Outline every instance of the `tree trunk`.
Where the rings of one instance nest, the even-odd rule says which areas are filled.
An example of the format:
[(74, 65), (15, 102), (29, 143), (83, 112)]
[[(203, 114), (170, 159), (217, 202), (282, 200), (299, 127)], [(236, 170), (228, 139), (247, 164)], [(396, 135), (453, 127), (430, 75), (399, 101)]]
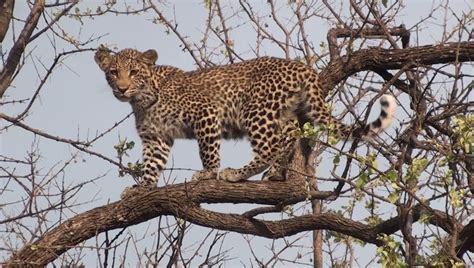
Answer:
[[(316, 168), (316, 160), (320, 150), (313, 151), (312, 147), (309, 144), (308, 140), (302, 138), (295, 147), (295, 151), (290, 163), (289, 169), (291, 170), (288, 174), (288, 178), (289, 180), (301, 178), (301, 174), (308, 174), (315, 175)], [(322, 230), (313, 230), (313, 267), (319, 268), (323, 267), (322, 240)], [(322, 202), (319, 200), (311, 200), (312, 205), (313, 215), (317, 216), (321, 214)], [(306, 178), (312, 190), (317, 190), (317, 179), (314, 177), (308, 177)]]

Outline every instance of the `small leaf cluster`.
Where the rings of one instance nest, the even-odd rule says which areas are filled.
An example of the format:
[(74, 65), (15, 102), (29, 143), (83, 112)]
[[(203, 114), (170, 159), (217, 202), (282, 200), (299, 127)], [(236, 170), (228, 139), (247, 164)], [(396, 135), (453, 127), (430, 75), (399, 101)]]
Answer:
[(402, 259), (402, 257), (400, 253), (401, 243), (396, 241), (390, 236), (385, 234), (378, 235), (378, 240), (382, 241), (384, 245), (377, 248), (377, 255), (379, 258), (379, 263), (381, 263), (383, 268), (388, 267), (406, 267), (406, 265)]
[(473, 154), (474, 138), (474, 115), (465, 115), (463, 116), (459, 116), (453, 117), (453, 121), (456, 126), (453, 130), (456, 136), (456, 140), (455, 149), (461, 149), (466, 154)]
[[(123, 177), (128, 174), (132, 176), (134, 178), (140, 178), (143, 174), (144, 164), (139, 162), (140, 161), (137, 161), (133, 163), (132, 162), (128, 162), (126, 168), (121, 168), (119, 171), (119, 177)], [(128, 151), (132, 150), (135, 146), (135, 142), (133, 141), (128, 141), (126, 139), (122, 140), (119, 140), (119, 142), (117, 145), (113, 146), (117, 153), (117, 157), (119, 158), (119, 162), (122, 163), (123, 161), (123, 157), (126, 156), (128, 157)]]

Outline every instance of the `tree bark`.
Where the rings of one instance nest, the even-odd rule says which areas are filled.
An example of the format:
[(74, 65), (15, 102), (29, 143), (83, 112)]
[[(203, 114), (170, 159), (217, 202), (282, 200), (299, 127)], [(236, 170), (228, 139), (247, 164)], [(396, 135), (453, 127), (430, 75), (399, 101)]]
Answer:
[[(312, 236), (313, 244), (313, 267), (316, 268), (322, 268), (323, 266), (323, 255), (322, 246), (323, 248), (322, 231), (324, 230), (313, 230), (313, 238)], [(322, 201), (320, 200), (312, 200), (312, 207), (313, 215), (317, 216), (322, 214)]]
[(14, 0), (0, 0), (0, 44), (4, 40), (7, 30), (8, 32), (10, 22), (13, 14), (14, 4)]
[[(173, 215), (195, 224), (221, 230), (225, 230), (275, 239), (296, 234), (300, 232), (312, 230), (330, 230), (345, 234), (375, 245), (380, 246), (382, 242), (376, 238), (380, 233), (391, 234), (399, 230), (399, 217), (392, 218), (375, 226), (364, 224), (354, 220), (345, 218), (335, 213), (322, 213), (318, 215), (304, 215), (278, 221), (268, 221), (251, 218), (242, 215), (210, 211), (200, 207), (200, 203), (252, 203), (272, 205), (297, 203), (309, 199), (323, 199), (331, 196), (333, 192), (324, 192), (308, 191), (305, 180), (298, 179), (281, 182), (256, 182), (230, 183), (211, 180), (178, 184), (154, 189), (80, 214), (64, 222), (48, 232), (32, 244), (26, 245), (5, 264), (6, 267), (18, 265), (39, 265), (43, 266), (51, 262), (67, 250), (84, 241), (106, 231), (133, 225), (164, 215)], [(427, 210), (420, 206), (414, 208), (414, 220), (418, 219), (422, 211), (432, 215), (430, 223), (443, 228), (448, 234), (452, 228), (451, 223), (457, 221), (443, 212), (435, 210)]]
[(455, 62), (469, 62), (474, 60), (474, 42), (470, 41), (465, 42), (451, 43), (445, 43), (437, 45), (429, 45), (404, 49), (392, 49), (372, 48), (359, 50), (330, 62), (328, 66), (323, 70), (319, 74), (324, 87), (327, 91), (335, 87), (339, 82), (343, 81), (353, 74), (362, 71), (368, 71), (389, 70), (405, 68), (412, 66), (443, 64)]

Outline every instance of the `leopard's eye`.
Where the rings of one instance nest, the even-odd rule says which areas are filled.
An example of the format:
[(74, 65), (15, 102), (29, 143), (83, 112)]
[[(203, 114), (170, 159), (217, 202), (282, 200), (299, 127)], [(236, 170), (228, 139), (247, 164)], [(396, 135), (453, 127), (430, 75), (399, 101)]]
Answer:
[(117, 76), (118, 74), (117, 70), (115, 69), (110, 69), (109, 72), (109, 74), (113, 76)]
[(131, 70), (130, 71), (130, 76), (136, 76), (137, 75), (139, 71), (137, 69), (133, 69)]

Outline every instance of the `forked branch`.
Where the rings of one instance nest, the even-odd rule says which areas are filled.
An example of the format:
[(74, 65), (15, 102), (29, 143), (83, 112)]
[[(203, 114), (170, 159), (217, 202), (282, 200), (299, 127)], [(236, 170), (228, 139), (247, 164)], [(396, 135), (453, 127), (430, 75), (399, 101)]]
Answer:
[(339, 82), (343, 81), (355, 73), (363, 71), (369, 71), (392, 70), (410, 67), (439, 64), (444, 64), (458, 62), (470, 62), (474, 60), (474, 42), (470, 41), (464, 42), (448, 43), (407, 48), (408, 49), (389, 49), (377, 48), (363, 49), (344, 56), (335, 60), (332, 60), (326, 68), (320, 72), (321, 81), (323, 81), (326, 90), (334, 88)]

